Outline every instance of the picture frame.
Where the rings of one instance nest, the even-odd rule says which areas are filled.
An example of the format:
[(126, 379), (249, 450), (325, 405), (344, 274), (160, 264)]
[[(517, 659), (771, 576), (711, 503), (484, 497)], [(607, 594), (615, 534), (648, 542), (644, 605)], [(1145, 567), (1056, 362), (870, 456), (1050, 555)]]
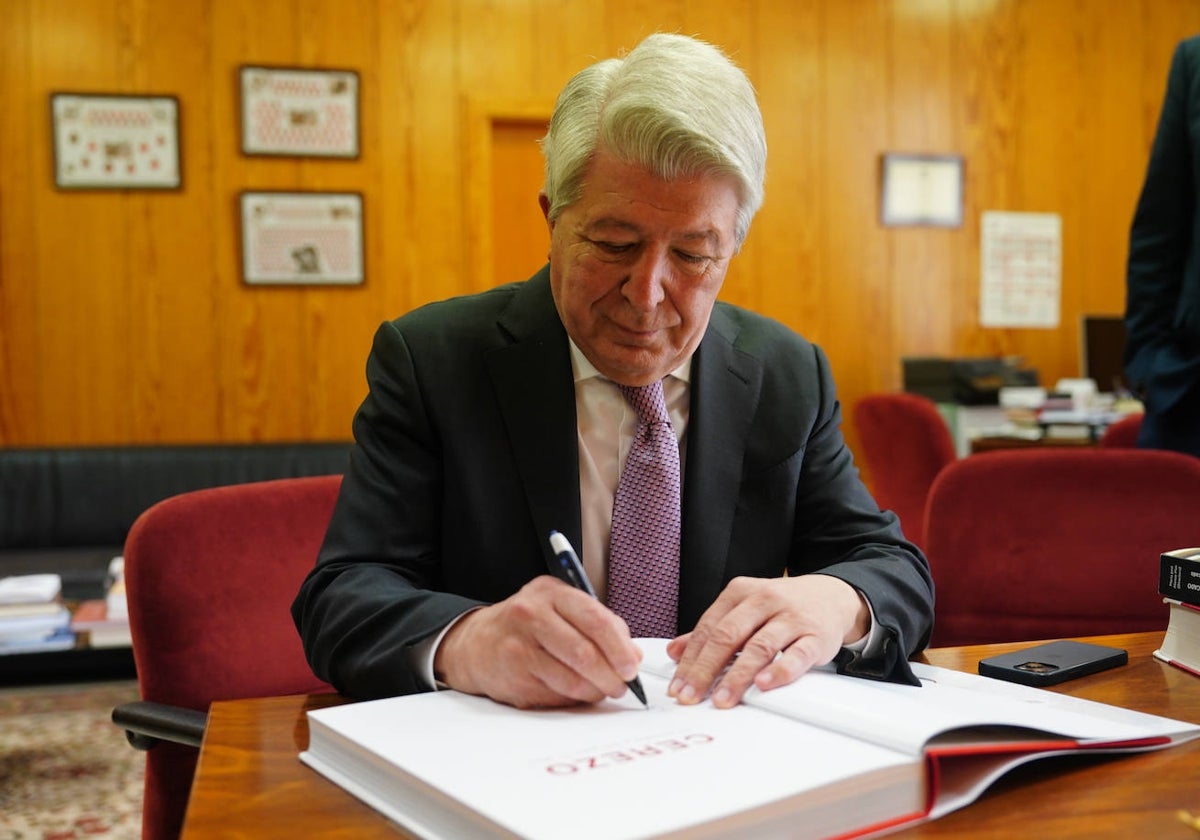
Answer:
[(886, 226), (927, 226), (953, 228), (961, 227), (963, 219), (963, 189), (964, 159), (957, 155), (886, 153), (881, 158), (880, 223)]
[(338, 158), (355, 159), (359, 158), (359, 74), (347, 69), (279, 67), (256, 65), (242, 65), (239, 69), (239, 86), (241, 106), (241, 151), (246, 155)]
[(180, 109), (177, 97), (163, 94), (134, 95), (107, 93), (54, 92), (49, 95), (53, 151), (54, 185), (62, 190), (178, 190), (182, 188), (182, 164), (180, 150)]
[(250, 285), (361, 285), (365, 282), (363, 228), (363, 198), (360, 192), (243, 191), (238, 195), (241, 238), (241, 270), (243, 282)]

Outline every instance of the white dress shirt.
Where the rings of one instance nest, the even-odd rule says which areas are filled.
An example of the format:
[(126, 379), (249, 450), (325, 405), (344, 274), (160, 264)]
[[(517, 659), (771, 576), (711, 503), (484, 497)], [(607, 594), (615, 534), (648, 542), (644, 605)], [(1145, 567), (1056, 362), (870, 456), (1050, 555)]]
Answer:
[[(570, 346), (575, 388), (578, 435), (582, 539), (582, 545), (577, 547), (586, 572), (601, 601), (606, 599), (608, 557), (614, 499), (620, 476), (637, 428), (637, 414), (613, 381), (601, 375), (572, 340)], [(691, 356), (663, 380), (665, 402), (675, 436), (679, 443), (681, 483), (686, 466), (686, 435), (689, 411)]]
[[(569, 342), (575, 392), (578, 433), (582, 545), (576, 546), (585, 570), (600, 600), (606, 598), (607, 574), (613, 505), (621, 471), (632, 443), (637, 424), (637, 415), (614, 382), (601, 374), (573, 341)], [(686, 466), (686, 443), (690, 404), (690, 380), (692, 357), (690, 357), (663, 379), (664, 395), (673, 430), (680, 447), (681, 489)], [(412, 654), (431, 687), (442, 687), (434, 676), (433, 663), (437, 647), (448, 630), (460, 619), (460, 615), (429, 640), (414, 647)], [(870, 630), (864, 638), (847, 647), (852, 650), (873, 652), (882, 640), (877, 638), (874, 614), (871, 608)]]

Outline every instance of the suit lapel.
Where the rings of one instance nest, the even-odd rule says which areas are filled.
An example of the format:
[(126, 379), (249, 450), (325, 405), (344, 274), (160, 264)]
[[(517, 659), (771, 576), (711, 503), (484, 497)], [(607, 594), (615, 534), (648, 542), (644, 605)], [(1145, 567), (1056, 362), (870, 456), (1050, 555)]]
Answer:
[(734, 348), (738, 329), (719, 306), (714, 311), (709, 326), (693, 360), (683, 507), (681, 583), (679, 625), (681, 631), (689, 630), (721, 592), (742, 475), (742, 462), (754, 408), (757, 404), (762, 376), (762, 362)]
[(549, 288), (548, 269), (544, 269), (524, 284), (497, 323), (511, 343), (488, 353), (487, 363), (531, 517), (545, 555), (549, 557), (549, 545), (544, 538), (552, 528), (563, 532), (577, 547), (581, 541), (578, 459), (574, 386), (566, 333), (554, 307)]
[[(487, 362), (534, 527), (540, 536), (559, 529), (578, 547), (581, 541), (577, 430), (574, 388), (566, 333), (554, 308), (545, 269), (524, 285), (497, 323), (511, 343), (488, 353)], [(761, 386), (761, 362), (733, 347), (739, 329), (718, 306), (693, 360), (683, 508), (682, 559), (679, 628), (688, 631), (721, 591), (742, 476), (742, 463), (750, 424)], [(543, 550), (549, 557), (548, 543), (541, 539)]]

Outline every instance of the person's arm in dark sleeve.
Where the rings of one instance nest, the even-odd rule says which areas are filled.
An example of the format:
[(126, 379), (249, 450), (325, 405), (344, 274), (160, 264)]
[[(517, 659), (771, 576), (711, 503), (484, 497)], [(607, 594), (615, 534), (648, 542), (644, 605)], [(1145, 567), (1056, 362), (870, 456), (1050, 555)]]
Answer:
[(301, 587), (291, 609), (313, 672), (349, 696), (359, 699), (416, 692), (430, 688), (422, 672), (416, 646), (479, 602), (442, 592), (440, 545), (442, 464), (438, 437), (429, 419), (409, 348), (398, 328), (387, 322), (378, 329), (367, 365), (369, 393), (354, 419), (355, 447), (317, 564)]
[(919, 549), (904, 538), (894, 513), (881, 511), (860, 478), (841, 431), (841, 414), (828, 361), (820, 349), (814, 348), (820, 388), (820, 413), (807, 444), (797, 500), (798, 527), (792, 553), (792, 573), (820, 573), (837, 577), (851, 585), (870, 603), (877, 636), (867, 650), (855, 651), (844, 649), (837, 658), (840, 671), (869, 678), (916, 684), (907, 660), (929, 643), (933, 616), (933, 583), (926, 559)]
[(1127, 274), (1125, 368), (1133, 392), (1143, 394), (1157, 352), (1172, 341), (1173, 324), (1192, 232), (1196, 200), (1194, 171), (1187, 125), (1188, 102), (1194, 95), (1195, 57), (1184, 43), (1174, 53), (1160, 117), (1143, 185), (1131, 227)]

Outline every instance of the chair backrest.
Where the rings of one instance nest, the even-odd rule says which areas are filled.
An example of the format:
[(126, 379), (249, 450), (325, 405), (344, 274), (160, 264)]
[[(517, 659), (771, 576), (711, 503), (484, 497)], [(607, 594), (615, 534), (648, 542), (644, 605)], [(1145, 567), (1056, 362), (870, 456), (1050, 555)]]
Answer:
[[(133, 648), (142, 699), (205, 711), (214, 700), (310, 692), (330, 688), (311, 674), (288, 608), (306, 573), (313, 567), (340, 486), (341, 476), (332, 475), (247, 483), (188, 492), (154, 504), (135, 521), (125, 544), (125, 575)], [(194, 748), (163, 742), (147, 752), (143, 838), (173, 838), (179, 834), (198, 754)]]
[(854, 407), (854, 418), (861, 445), (861, 455), (868, 472), (872, 491), (881, 508), (893, 510), (899, 517), (906, 537), (918, 545), (924, 544), (923, 523), (928, 491), (936, 475), (957, 457), (951, 431), (933, 401), (926, 397), (908, 393), (882, 393), (864, 396)]
[(1137, 449), (1063, 448), (1002, 450), (968, 457), (949, 465), (932, 484), (925, 525), (926, 550), (935, 584), (934, 646), (1016, 641), (1166, 629), (1168, 612), (1157, 592), (1159, 556), (1162, 551), (1195, 544), (1200, 534), (1200, 459), (1178, 453)]
[(1108, 426), (1100, 437), (1098, 444), (1103, 447), (1110, 448), (1114, 447), (1131, 448), (1136, 447), (1143, 416), (1140, 412), (1125, 416)]

